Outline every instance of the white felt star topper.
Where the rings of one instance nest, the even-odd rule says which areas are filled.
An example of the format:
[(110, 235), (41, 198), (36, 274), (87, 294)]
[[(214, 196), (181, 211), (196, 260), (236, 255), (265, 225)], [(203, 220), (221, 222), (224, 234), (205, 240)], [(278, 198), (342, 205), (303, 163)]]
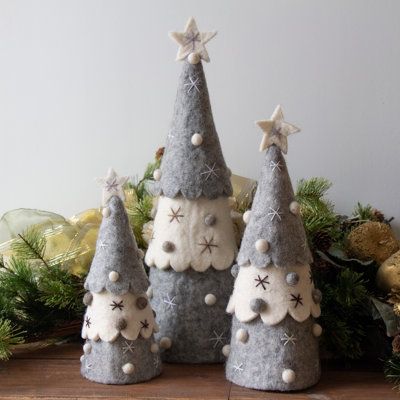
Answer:
[(197, 25), (193, 17), (188, 20), (184, 32), (170, 32), (168, 35), (180, 45), (178, 51), (176, 60), (179, 61), (183, 60), (187, 57), (192, 54), (196, 54), (199, 58), (199, 60), (202, 59), (207, 62), (211, 61), (210, 60), (205, 45), (209, 41), (216, 35), (217, 31), (211, 32), (199, 32)]
[(263, 135), (259, 150), (263, 151), (269, 147), (274, 144), (280, 148), (282, 152), (286, 154), (288, 149), (287, 136), (300, 131), (300, 129), (284, 120), (282, 108), (279, 104), (275, 109), (272, 115), (270, 120), (266, 120), (256, 121), (256, 124), (263, 130)]
[(106, 207), (111, 197), (115, 195), (121, 198), (121, 200), (125, 200), (125, 194), (124, 196), (123, 186), (129, 178), (127, 177), (119, 177), (112, 167), (108, 171), (107, 176), (103, 178), (97, 178), (97, 182), (103, 187), (102, 198), (102, 203), (104, 207)]

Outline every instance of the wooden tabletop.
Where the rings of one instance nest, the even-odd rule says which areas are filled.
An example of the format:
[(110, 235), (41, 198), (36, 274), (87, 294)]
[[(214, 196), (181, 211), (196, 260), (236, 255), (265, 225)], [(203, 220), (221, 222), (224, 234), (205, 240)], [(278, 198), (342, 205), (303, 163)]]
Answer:
[(309, 390), (293, 393), (279, 393), (263, 392), (241, 388), (225, 380), (223, 365), (188, 365), (166, 364), (161, 376), (147, 383), (122, 386), (103, 385), (90, 382), (82, 378), (79, 373), (81, 349), (79, 344), (58, 345), (34, 352), (19, 355), (7, 362), (0, 363), (0, 399), (83, 399), (93, 399), (97, 398), (110, 399), (215, 399), (254, 399), (277, 400), (285, 399), (298, 400), (389, 400), (400, 399), (399, 393), (391, 388), (390, 384), (386, 383), (381, 372), (336, 370), (331, 368), (324, 371), (320, 383)]

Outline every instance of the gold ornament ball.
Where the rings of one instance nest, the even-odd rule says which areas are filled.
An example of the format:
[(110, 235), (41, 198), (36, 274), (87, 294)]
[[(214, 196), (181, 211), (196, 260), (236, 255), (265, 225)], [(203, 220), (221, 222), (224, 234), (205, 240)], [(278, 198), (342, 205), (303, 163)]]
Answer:
[(369, 221), (352, 230), (348, 236), (348, 244), (347, 244), (349, 253), (355, 257), (365, 261), (369, 260), (373, 260), (380, 264), (389, 258), (393, 254), (400, 249), (399, 244), (391, 228), (386, 223), (374, 222)]
[(393, 289), (400, 289), (400, 251), (397, 251), (382, 264), (378, 270), (376, 277), (376, 282), (378, 287), (388, 293)]

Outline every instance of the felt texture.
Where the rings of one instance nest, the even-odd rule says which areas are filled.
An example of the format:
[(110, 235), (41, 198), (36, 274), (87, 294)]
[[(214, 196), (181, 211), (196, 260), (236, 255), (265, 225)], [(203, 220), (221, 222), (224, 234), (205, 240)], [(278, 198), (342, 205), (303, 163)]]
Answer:
[[(234, 314), (239, 321), (246, 322), (253, 320), (260, 315), (263, 322), (268, 325), (275, 325), (282, 321), (288, 313), (295, 321), (302, 322), (309, 318), (310, 314), (314, 317), (320, 317), (320, 306), (313, 301), (312, 294), (314, 287), (312, 280), (310, 278), (311, 274), (310, 265), (276, 268), (273, 264), (261, 270), (253, 266), (245, 266), (240, 268), (239, 273), (235, 281), (234, 290), (227, 307), (227, 312)], [(261, 299), (266, 303), (266, 307), (259, 313), (252, 310), (251, 304), (254, 299)], [(296, 285), (292, 286), (287, 283), (286, 276), (294, 271), (298, 274), (299, 279)]]
[[(172, 123), (167, 139), (165, 150), (161, 166), (161, 180), (155, 183), (153, 190), (157, 194), (163, 194), (168, 197), (173, 198), (181, 194), (188, 199), (196, 199), (203, 195), (209, 199), (214, 199), (220, 196), (232, 196), (232, 187), (230, 181), (230, 174), (223, 157), (219, 140), (214, 124), (205, 76), (202, 63), (192, 65), (185, 60), (179, 81)], [(191, 142), (192, 135), (196, 133), (202, 134), (203, 140), (202, 145), (194, 146)]]
[[(283, 391), (301, 390), (316, 384), (320, 377), (320, 367), (318, 349), (318, 339), (312, 334), (313, 317), (301, 323), (296, 322), (292, 317), (288, 316), (275, 326), (268, 326), (259, 318), (247, 323), (242, 323), (233, 317), (232, 334), (230, 351), (226, 365), (226, 376), (228, 380), (241, 386), (260, 390)], [(285, 383), (282, 378), (282, 374), (285, 369), (292, 369), (295, 373), (295, 380), (291, 383)], [(235, 336), (238, 329), (245, 329), (248, 333), (248, 338), (245, 343), (238, 341)]]
[[(139, 334), (146, 339), (150, 338), (154, 330), (158, 330), (155, 322), (153, 313), (149, 301), (144, 309), (140, 309), (137, 305), (138, 296), (131, 293), (126, 293), (123, 295), (115, 295), (106, 291), (99, 293), (93, 293), (93, 301), (87, 308), (84, 318), (84, 322), (82, 330), (82, 338), (87, 338), (95, 340), (101, 339), (103, 341), (114, 341), (120, 333), (124, 338), (131, 340), (136, 340)], [(126, 326), (123, 330), (118, 329), (118, 321), (122, 319), (126, 322)], [(147, 298), (146, 293), (139, 296), (141, 297)]]
[[(122, 200), (117, 196), (112, 196), (108, 204), (110, 211), (110, 216), (103, 219), (100, 228), (96, 246), (96, 250), (89, 273), (84, 284), (85, 289), (95, 293), (99, 293), (105, 289), (110, 292), (117, 295), (121, 295), (129, 291), (138, 294), (146, 292), (149, 282), (144, 269), (142, 261), (140, 258), (136, 242), (134, 238)], [(116, 282), (112, 282), (109, 278), (109, 272), (114, 271), (119, 272), (119, 278)]]
[(176, 59), (178, 62), (187, 58), (189, 54), (193, 53), (197, 53), (199, 57), (209, 63), (209, 58), (208, 53), (206, 49), (205, 44), (215, 36), (217, 32), (199, 32), (197, 25), (193, 17), (188, 20), (184, 32), (170, 32), (170, 37), (178, 43), (179, 47)]
[[(86, 378), (92, 381), (105, 384), (129, 384), (141, 382), (149, 380), (161, 373), (161, 362), (159, 352), (152, 353), (150, 349), (155, 340), (144, 339), (140, 337), (134, 341), (130, 341), (120, 336), (113, 342), (108, 342), (87, 340), (86, 343), (89, 343), (91, 348), (89, 352), (85, 353), (81, 361), (81, 374)], [(128, 363), (134, 364), (134, 372), (131, 374), (124, 374), (122, 367)]]
[[(174, 199), (162, 196), (159, 198), (157, 212), (154, 222), (153, 235), (146, 254), (145, 261), (147, 265), (163, 269), (171, 267), (176, 271), (183, 271), (189, 268), (202, 272), (211, 267), (220, 270), (230, 268), (236, 256), (237, 251), (228, 198), (222, 197), (212, 200), (202, 197), (194, 201), (188, 200), (180, 196)], [(173, 242), (173, 251), (167, 251), (162, 247), (165, 242)]]
[[(182, 363), (214, 363), (223, 362), (225, 358), (222, 353), (222, 347), (229, 343), (231, 318), (225, 311), (229, 295), (232, 291), (233, 279), (229, 270), (219, 271), (211, 268), (204, 273), (195, 271), (191, 269), (181, 272), (177, 272), (173, 269), (163, 270), (152, 267), (150, 271), (150, 279), (152, 286), (153, 296), (151, 300), (152, 307), (156, 312), (156, 320), (160, 327), (160, 331), (156, 334), (156, 338), (169, 337), (173, 343), (170, 349), (162, 351), (162, 357), (164, 361)], [(208, 293), (216, 295), (216, 301), (214, 305), (206, 305), (205, 298)]]
[[(258, 187), (255, 196), (249, 221), (246, 227), (237, 261), (240, 266), (250, 264), (262, 268), (272, 264), (278, 267), (310, 264), (312, 259), (302, 221), (301, 216), (293, 214), (290, 210), (290, 203), (295, 200), (293, 189), (287, 169), (285, 160), (279, 148), (275, 145), (271, 145), (267, 150), (262, 169)], [(256, 250), (255, 244), (258, 239), (266, 239), (269, 243), (269, 251), (262, 253)]]
[(84, 318), (82, 333), (82, 338), (90, 338), (86, 342), (84, 348), (85, 353), (81, 360), (81, 372), (84, 377), (97, 382), (109, 384), (121, 384), (141, 382), (152, 378), (160, 373), (160, 356), (158, 352), (151, 351), (154, 343), (153, 331), (158, 329), (154, 319), (154, 315), (145, 293), (148, 288), (148, 281), (122, 200), (119, 196), (115, 195), (108, 200), (109, 216), (103, 218), (96, 245), (96, 252), (84, 287), (92, 292), (86, 296), (87, 309)]

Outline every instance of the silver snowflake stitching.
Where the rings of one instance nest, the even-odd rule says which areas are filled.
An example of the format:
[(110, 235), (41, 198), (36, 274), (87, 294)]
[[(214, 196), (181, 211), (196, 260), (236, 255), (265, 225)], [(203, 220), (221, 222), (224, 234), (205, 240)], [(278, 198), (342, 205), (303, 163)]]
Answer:
[(165, 303), (167, 305), (168, 309), (172, 309), (177, 305), (174, 301), (176, 296), (173, 296), (172, 299), (168, 293), (166, 298), (163, 298), (163, 303)]
[(215, 172), (220, 170), (218, 168), (214, 168), (216, 167), (216, 163), (214, 163), (211, 168), (208, 164), (205, 164), (206, 170), (200, 173), (200, 175), (206, 175), (205, 180), (206, 181), (213, 175), (217, 178), (218, 178), (218, 174)]
[(223, 336), (225, 332), (224, 331), (219, 334), (214, 330), (213, 333), (214, 337), (209, 338), (209, 341), (214, 341), (213, 348), (216, 348), (220, 343), (220, 345), (224, 345), (224, 340), (226, 340), (227, 339)]
[(190, 93), (194, 88), (199, 94), (200, 92), (200, 91), (199, 87), (201, 83), (198, 77), (197, 78), (190, 76), (189, 75), (189, 80), (190, 82), (184, 84), (185, 87), (188, 87), (187, 93)]

